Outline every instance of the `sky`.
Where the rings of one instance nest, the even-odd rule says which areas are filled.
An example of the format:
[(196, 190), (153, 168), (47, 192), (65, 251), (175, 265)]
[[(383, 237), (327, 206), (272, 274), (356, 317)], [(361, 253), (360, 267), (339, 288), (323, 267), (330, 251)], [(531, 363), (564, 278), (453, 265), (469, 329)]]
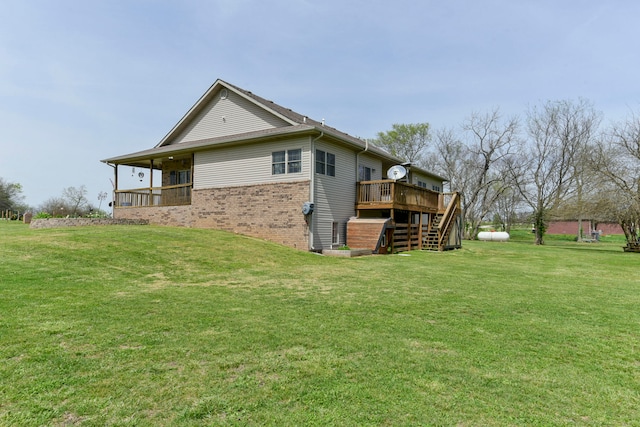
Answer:
[(62, 196), (64, 188), (85, 186), (90, 203), (99, 206), (98, 193), (112, 191), (113, 169), (99, 160), (154, 147), (218, 78), (357, 137), (372, 138), (396, 123), (430, 123), (432, 129), (457, 128), (473, 113), (483, 113), (498, 108), (503, 117), (524, 116), (528, 108), (548, 101), (587, 99), (603, 114), (603, 123), (625, 120), (632, 112), (640, 112), (640, 24), (640, 2), (633, 0), (447, 0), (322, 0), (0, 0), (0, 179), (21, 184), (26, 203), (35, 208), (50, 198)]

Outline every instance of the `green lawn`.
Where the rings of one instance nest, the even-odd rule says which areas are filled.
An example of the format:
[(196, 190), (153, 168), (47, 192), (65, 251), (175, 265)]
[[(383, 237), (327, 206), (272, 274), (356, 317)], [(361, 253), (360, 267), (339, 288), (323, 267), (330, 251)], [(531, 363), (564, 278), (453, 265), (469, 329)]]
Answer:
[(623, 253), (620, 241), (587, 244), (547, 238), (548, 245), (537, 248), (527, 234), (512, 242), (463, 242), (463, 250), (440, 253), (420, 252), (346, 259), (325, 257), (219, 231), (145, 226), (120, 226), (33, 230), (22, 224), (0, 221), (0, 426), (51, 426), (348, 425), (453, 425), (464, 426), (541, 425), (640, 425), (640, 254)]

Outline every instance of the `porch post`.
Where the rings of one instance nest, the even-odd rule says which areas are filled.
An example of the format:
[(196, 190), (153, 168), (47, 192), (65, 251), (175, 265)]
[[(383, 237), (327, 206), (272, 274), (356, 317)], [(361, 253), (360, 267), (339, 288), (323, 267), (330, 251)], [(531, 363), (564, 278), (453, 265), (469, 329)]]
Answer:
[(194, 170), (195, 154), (192, 153), (191, 156), (190, 178), (190, 182), (192, 188), (193, 187), (194, 177)]
[(150, 161), (150, 172), (149, 191), (149, 200), (148, 202), (149, 206), (153, 206), (153, 175), (154, 167), (153, 169), (154, 163), (152, 158)]
[(112, 215), (114, 214), (116, 205), (118, 202), (117, 192), (119, 188), (118, 177), (118, 171), (119, 165), (115, 163), (114, 168), (114, 190), (112, 194)]

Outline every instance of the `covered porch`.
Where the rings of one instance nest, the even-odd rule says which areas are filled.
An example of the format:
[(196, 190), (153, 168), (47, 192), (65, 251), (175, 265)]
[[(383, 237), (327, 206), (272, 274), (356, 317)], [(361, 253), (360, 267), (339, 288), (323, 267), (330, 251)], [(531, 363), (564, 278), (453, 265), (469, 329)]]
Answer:
[(142, 159), (120, 163), (109, 163), (114, 169), (114, 195), (113, 204), (114, 208), (129, 208), (191, 205), (193, 174), (193, 155), (189, 155)]

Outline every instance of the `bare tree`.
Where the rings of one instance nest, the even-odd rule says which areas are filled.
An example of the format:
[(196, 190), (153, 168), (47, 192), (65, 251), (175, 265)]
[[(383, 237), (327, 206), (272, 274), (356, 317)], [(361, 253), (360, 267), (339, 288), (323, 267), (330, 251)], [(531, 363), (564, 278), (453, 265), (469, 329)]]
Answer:
[(59, 197), (51, 197), (43, 202), (38, 208), (38, 211), (42, 213), (47, 213), (54, 217), (65, 216), (70, 214), (71, 210), (67, 202), (63, 198)]
[(576, 238), (577, 241), (582, 241), (584, 234), (583, 219), (597, 220), (601, 216), (597, 208), (599, 207), (597, 201), (602, 198), (598, 193), (604, 191), (610, 191), (610, 188), (606, 189), (599, 180), (591, 158), (594, 149), (593, 145), (587, 145), (578, 151), (572, 165), (572, 174), (574, 177), (574, 191), (551, 212), (551, 217), (563, 220), (568, 219), (576, 219), (578, 223)]
[(610, 129), (605, 133), (592, 152), (592, 159), (596, 169), (614, 191), (607, 192), (606, 201), (603, 205), (607, 207), (609, 214), (617, 219), (624, 231), (629, 248), (639, 248), (638, 229), (640, 225), (640, 117), (632, 113), (626, 121), (612, 125)]
[(100, 212), (101, 208), (101, 205), (102, 203), (108, 196), (107, 192), (102, 191), (98, 193), (98, 197), (99, 203), (98, 209)]
[(557, 208), (560, 203), (576, 193), (576, 181), (578, 177), (576, 164), (591, 140), (600, 122), (600, 118), (588, 101), (582, 100), (575, 103), (567, 100), (549, 102), (540, 107), (533, 107), (528, 111), (527, 120), (528, 143), (524, 146), (522, 152), (524, 156), (518, 164), (511, 167), (511, 173), (517, 188), (527, 205), (532, 209), (534, 226), (536, 235), (536, 244), (543, 244), (550, 211)]
[(467, 158), (468, 152), (467, 148), (451, 128), (446, 129), (438, 130), (435, 135), (435, 150), (426, 157), (426, 165), (428, 169), (440, 174), (448, 180), (446, 184), (451, 191), (458, 191), (462, 192), (467, 185), (468, 175), (460, 172), (466, 169), (469, 159)]
[(463, 221), (465, 225), (465, 238), (472, 239), (477, 233), (481, 222), (487, 218), (495, 203), (510, 186), (509, 174), (504, 171), (514, 153), (513, 147), (518, 135), (518, 118), (502, 119), (498, 109), (485, 114), (473, 113), (464, 123), (462, 128), (466, 144), (451, 130), (447, 129), (436, 132), (435, 144), (441, 163), (436, 170), (447, 178), (452, 189), (462, 193)]
[(83, 185), (77, 188), (73, 187), (64, 188), (62, 196), (71, 211), (71, 215), (76, 216), (82, 213), (81, 211), (85, 208), (88, 208), (89, 202), (86, 196), (87, 192), (86, 187)]
[(494, 217), (499, 221), (503, 231), (510, 233), (512, 225), (518, 220), (517, 216), (518, 210), (522, 203), (522, 198), (518, 191), (510, 185), (503, 191), (495, 201), (492, 211), (494, 213)]

